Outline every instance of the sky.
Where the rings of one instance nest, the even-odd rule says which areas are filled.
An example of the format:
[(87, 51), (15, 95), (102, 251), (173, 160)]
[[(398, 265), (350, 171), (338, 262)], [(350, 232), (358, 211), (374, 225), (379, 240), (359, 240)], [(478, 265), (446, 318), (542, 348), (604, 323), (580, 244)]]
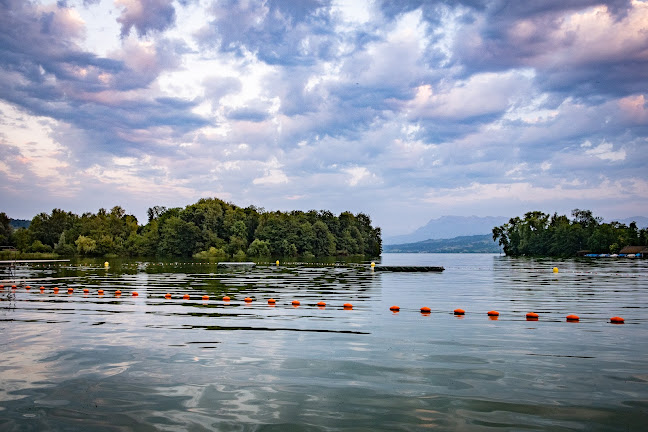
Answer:
[(81, 214), (119, 205), (146, 224), (146, 210), (152, 206), (183, 207), (203, 198), (216, 197), (243, 207), (254, 205), (269, 211), (320, 210), (364, 212), (388, 235), (407, 233), (443, 215), (516, 216), (535, 210), (569, 215), (573, 208), (587, 209), (606, 219), (648, 214), (648, 1), (547, 0), (540, 2), (492, 0), (428, 1), (313, 0), (0, 0), (0, 210), (19, 220), (58, 208)]

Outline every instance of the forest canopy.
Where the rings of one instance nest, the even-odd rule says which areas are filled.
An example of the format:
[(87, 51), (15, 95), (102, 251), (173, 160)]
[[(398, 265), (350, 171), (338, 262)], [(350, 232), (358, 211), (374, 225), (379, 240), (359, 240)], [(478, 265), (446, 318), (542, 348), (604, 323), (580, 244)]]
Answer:
[(492, 228), (493, 241), (498, 241), (505, 254), (509, 256), (542, 256), (571, 257), (586, 253), (611, 254), (618, 253), (623, 247), (633, 245), (639, 246), (648, 245), (648, 229), (639, 229), (634, 221), (627, 225), (618, 222), (602, 223), (602, 219), (593, 215), (591, 211), (587, 210), (573, 209), (571, 220), (566, 216), (555, 213), (551, 215), (538, 211), (527, 212), (522, 219), (518, 217), (511, 218), (508, 223)]
[(355, 255), (378, 256), (382, 251), (381, 229), (372, 226), (370, 217), (362, 213), (343, 212), (338, 216), (326, 210), (271, 212), (252, 206), (242, 208), (215, 198), (208, 198), (182, 208), (169, 208), (157, 206), (148, 209), (148, 222), (140, 226), (135, 216), (127, 214), (123, 208), (116, 206), (109, 211), (101, 208), (96, 214), (84, 212), (81, 216), (56, 208), (50, 213), (40, 213), (33, 218), (28, 228), (12, 229), (6, 213), (0, 213), (0, 245), (12, 246), (23, 252), (53, 252), (60, 255), (101, 256), (111, 255), (124, 256), (196, 257), (222, 259), (241, 259), (259, 257), (318, 257), (338, 255)]

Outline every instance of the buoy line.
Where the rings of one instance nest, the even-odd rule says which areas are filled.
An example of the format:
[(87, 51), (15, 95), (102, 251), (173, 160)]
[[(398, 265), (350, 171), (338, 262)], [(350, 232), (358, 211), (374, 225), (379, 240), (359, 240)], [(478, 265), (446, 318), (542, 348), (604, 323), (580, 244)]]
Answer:
[[(526, 321), (540, 321), (540, 315), (535, 312), (529, 312), (525, 314)], [(580, 322), (580, 317), (575, 314), (570, 314), (564, 317), (566, 322), (575, 323)], [(625, 324), (625, 319), (619, 316), (614, 316), (608, 319), (611, 324)], [(466, 310), (460, 308), (456, 308), (451, 312), (458, 318), (462, 318), (467, 314)], [(495, 310), (491, 310), (485, 313), (492, 320), (498, 320), (501, 313)], [(430, 307), (424, 306), (420, 308), (421, 315), (429, 315), (433, 312)], [(394, 314), (398, 314), (401, 310), (400, 306), (393, 305), (388, 308)], [(225, 306), (230, 304), (231, 298), (227, 295), (220, 298)], [(273, 298), (269, 298), (266, 303), (272, 307), (276, 306), (277, 300)], [(353, 310), (353, 304), (346, 302), (341, 307), (346, 310)], [(254, 299), (250, 297), (245, 297), (243, 301), (245, 305), (249, 305), (253, 303)], [(328, 303), (320, 301), (315, 304), (320, 309), (325, 309)], [(290, 304), (296, 308), (301, 306), (300, 300), (292, 300)], [(11, 293), (16, 293), (19, 287), (15, 284), (11, 284), (10, 289)], [(210, 297), (207, 293), (199, 297), (204, 302), (210, 301)], [(61, 291), (57, 285), (52, 288), (52, 294), (57, 294)], [(193, 298), (186, 292), (181, 298), (184, 300), (190, 300)], [(72, 295), (76, 290), (72, 287), (67, 287), (67, 294)], [(167, 293), (163, 296), (166, 300), (170, 300), (174, 298), (171, 293)], [(118, 289), (113, 292), (115, 297), (121, 297), (122, 291)], [(87, 288), (82, 289), (85, 298), (89, 295), (91, 291)], [(103, 289), (97, 289), (97, 295), (101, 297), (106, 293)], [(40, 294), (45, 294), (46, 289), (43, 285), (39, 287)], [(131, 297), (139, 297), (139, 292), (132, 290)], [(0, 292), (4, 291), (7, 287), (3, 284), (0, 284)], [(25, 291), (30, 292), (32, 287), (28, 285), (24, 287)], [(198, 300), (195, 296), (193, 300)]]

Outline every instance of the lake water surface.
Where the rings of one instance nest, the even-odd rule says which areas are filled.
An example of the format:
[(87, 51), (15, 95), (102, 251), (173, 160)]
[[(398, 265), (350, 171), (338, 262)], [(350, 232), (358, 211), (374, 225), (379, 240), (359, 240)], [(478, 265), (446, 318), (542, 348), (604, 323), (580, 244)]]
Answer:
[[(514, 259), (486, 254), (383, 254), (381, 264), (444, 265), (444, 273), (406, 273), (372, 272), (368, 266), (261, 265), (250, 271), (218, 271), (213, 263), (116, 261), (106, 269), (101, 261), (22, 265), (16, 275), (32, 288), (4, 286), (0, 293), (0, 431), (184, 431), (448, 430), (453, 431), (637, 431), (648, 430), (648, 260), (628, 259), (566, 260)], [(623, 326), (609, 323), (612, 315), (626, 318)], [(538, 312), (539, 321), (526, 321), (526, 312)], [(499, 320), (488, 319), (487, 310), (500, 311)], [(565, 316), (579, 314), (580, 322), (566, 322)], [(0, 280), (9, 278), (7, 268), (0, 268)], [(431, 307), (431, 315), (420, 314), (421, 306)], [(463, 317), (452, 314), (455, 308), (466, 309)], [(397, 314), (388, 310), (393, 304), (401, 307)], [(269, 297), (278, 301), (274, 307), (267, 304)]]

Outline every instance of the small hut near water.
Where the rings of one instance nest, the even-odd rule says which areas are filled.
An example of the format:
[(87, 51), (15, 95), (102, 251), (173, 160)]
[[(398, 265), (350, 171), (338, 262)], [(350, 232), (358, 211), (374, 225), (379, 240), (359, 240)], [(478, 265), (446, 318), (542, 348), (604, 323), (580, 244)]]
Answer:
[(648, 258), (648, 246), (626, 246), (619, 251), (619, 255), (626, 255), (624, 256), (632, 255), (639, 256), (643, 258)]

